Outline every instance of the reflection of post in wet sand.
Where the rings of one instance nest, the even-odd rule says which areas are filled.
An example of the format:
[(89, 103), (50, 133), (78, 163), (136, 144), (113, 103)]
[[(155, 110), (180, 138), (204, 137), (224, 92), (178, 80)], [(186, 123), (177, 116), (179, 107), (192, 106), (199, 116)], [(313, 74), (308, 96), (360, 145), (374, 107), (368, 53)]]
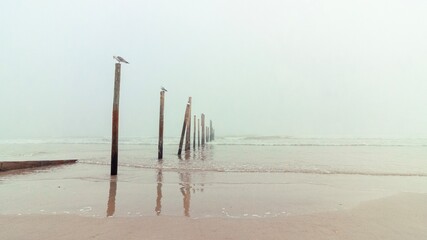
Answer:
[(156, 204), (155, 211), (157, 214), (157, 216), (159, 216), (161, 212), (162, 207), (161, 203), (162, 197), (162, 184), (163, 180), (162, 169), (158, 169), (157, 178), (157, 193)]
[(185, 172), (183, 173), (179, 173), (180, 177), (180, 181), (181, 181), (180, 185), (182, 186), (180, 189), (181, 192), (183, 196), (183, 200), (184, 214), (187, 218), (188, 217), (190, 216), (190, 206), (191, 194), (190, 190), (191, 188), (190, 184), (191, 180), (191, 176), (189, 172)]
[(109, 195), (107, 207), (107, 217), (112, 216), (114, 215), (115, 211), (115, 203), (117, 188), (117, 176), (115, 175), (110, 177), (110, 182)]
[[(191, 179), (191, 174), (187, 171), (185, 172), (181, 172), (179, 173), (179, 177), (181, 182), (180, 185), (181, 185), (180, 190), (183, 196), (183, 201), (184, 215), (188, 217), (190, 216), (190, 209), (191, 191), (190, 193), (191, 185), (190, 187)], [(189, 151), (185, 151), (185, 153), (184, 157), (185, 161), (189, 161), (191, 156), (191, 152)], [(179, 159), (182, 160), (182, 158)]]
[(199, 160), (203, 161), (208, 160), (212, 160), (214, 156), (214, 146), (212, 145), (205, 145), (200, 148), (201, 149), (197, 152), (197, 156), (193, 157), (195, 160)]
[(191, 151), (185, 151), (184, 159), (180, 156), (178, 156), (182, 164), (179, 171), (180, 186), (180, 191), (183, 197), (183, 201), (184, 215), (190, 218), (190, 210), (191, 194), (191, 190), (194, 194), (198, 191), (204, 192), (204, 183), (200, 184), (198, 188), (197, 185), (199, 184), (193, 184), (191, 177), (191, 169), (187, 169), (188, 166), (191, 166), (192, 163), (191, 160), (195, 161), (196, 160), (202, 160), (209, 159), (213, 155), (209, 152), (209, 148), (206, 146), (200, 149), (197, 154), (195, 153), (191, 154)]

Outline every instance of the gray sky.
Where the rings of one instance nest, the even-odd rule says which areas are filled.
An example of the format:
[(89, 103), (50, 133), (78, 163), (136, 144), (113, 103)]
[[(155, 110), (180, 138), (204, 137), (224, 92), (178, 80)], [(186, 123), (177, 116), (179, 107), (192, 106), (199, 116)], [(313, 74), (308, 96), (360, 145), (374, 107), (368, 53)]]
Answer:
[(208, 119), (212, 119), (219, 135), (238, 135), (243, 134), (305, 136), (427, 137), (427, 0), (326, 0), (322, 1), (294, 0), (203, 0), (109, 1), (105, 0), (41, 1), (1, 0), (0, 5), (0, 111), (0, 138), (110, 136), (114, 70), (113, 54), (122, 56), (131, 63), (122, 67), (122, 78), (120, 108), (120, 136), (158, 136), (159, 86), (164, 85), (169, 91), (166, 96), (165, 136), (179, 136), (187, 97), (193, 96), (193, 113), (206, 113)]

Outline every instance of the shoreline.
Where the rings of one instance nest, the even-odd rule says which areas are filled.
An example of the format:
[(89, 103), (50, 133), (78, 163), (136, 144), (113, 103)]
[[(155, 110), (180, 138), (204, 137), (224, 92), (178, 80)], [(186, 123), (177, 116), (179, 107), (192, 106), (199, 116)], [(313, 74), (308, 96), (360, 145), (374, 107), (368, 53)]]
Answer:
[[(65, 159), (70, 153), (83, 161), (71, 165), (19, 170), (0, 174), (0, 190), (2, 194), (0, 208), (0, 230), (5, 239), (208, 239), (422, 239), (427, 239), (425, 228), (426, 224), (427, 177), (376, 174), (315, 174), (319, 171), (338, 170), (342, 172), (396, 172), (400, 173), (425, 172), (424, 158), (427, 148), (352, 148), (319, 147), (295, 148), (248, 147), (211, 146), (178, 159), (175, 152), (166, 152), (164, 162), (151, 157), (152, 146), (123, 146), (118, 176), (111, 177), (108, 157), (109, 147), (97, 145), (43, 145), (24, 145), (9, 149), (5, 154), (21, 159)], [(205, 166), (209, 169), (224, 168), (229, 170), (244, 169), (246, 172), (193, 171)], [(264, 172), (271, 166), (280, 169), (298, 169), (294, 172)], [(316, 171), (308, 173), (302, 170), (309, 168)], [(260, 168), (255, 172), (249, 171)]]
[(403, 192), (426, 193), (427, 177), (370, 176), (348, 175), (322, 175), (300, 174), (192, 172), (183, 170), (176, 172), (162, 171), (162, 169), (139, 169), (128, 167), (121, 167), (120, 174), (116, 177), (109, 176), (109, 167), (75, 163), (77, 164), (19, 171), (14, 171), (15, 174), (0, 174), (0, 187), (3, 202), (0, 206), (0, 214), (7, 215), (61, 214), (66, 213), (77, 215), (102, 218), (106, 216), (123, 217), (182, 216), (193, 218), (213, 217), (250, 218), (291, 216), (350, 209), (361, 203), (394, 195)]
[(20, 216), (0, 215), (0, 230), (6, 239), (67, 239), (206, 239), (343, 239), (427, 239), (427, 203), (427, 194), (413, 193), (402, 193), (390, 197), (364, 202), (352, 209), (293, 216), (250, 219), (212, 218), (205, 218), (197, 219), (182, 217), (163, 216), (157, 217), (114, 217), (96, 218), (71, 215), (42, 215)]
[(176, 172), (164, 172), (160, 169), (152, 170), (121, 167), (120, 174), (116, 177), (109, 176), (109, 166), (98, 166), (76, 163), (77, 164), (22, 171), (15, 174), (0, 174), (0, 187), (3, 203), (0, 207), (0, 213), (5, 214), (69, 213), (87, 216), (105, 216), (110, 205), (114, 207), (110, 215), (119, 216), (154, 216), (158, 215), (200, 217), (207, 216), (214, 217), (229, 216), (233, 217), (275, 215), (297, 215), (352, 208), (361, 202), (387, 197), (404, 191), (425, 193), (426, 177), (389, 177), (379, 176), (287, 174), (269, 173), (224, 173), (180, 171)]

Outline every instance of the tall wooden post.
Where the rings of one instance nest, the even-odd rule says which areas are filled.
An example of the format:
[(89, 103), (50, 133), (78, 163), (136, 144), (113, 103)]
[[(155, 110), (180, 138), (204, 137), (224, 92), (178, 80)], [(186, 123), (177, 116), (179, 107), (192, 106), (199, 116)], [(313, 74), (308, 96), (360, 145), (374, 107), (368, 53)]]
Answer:
[(195, 149), (196, 145), (196, 115), (194, 115), (193, 120), (194, 127), (193, 130), (193, 149)]
[(210, 128), (209, 137), (209, 141), (213, 141), (213, 125), (212, 127), (213, 123), (212, 125), (212, 120), (210, 120)]
[(121, 64), (116, 62), (115, 67), (115, 73), (114, 94), (113, 104), (112, 121), (112, 139), (111, 160), (111, 175), (117, 175), (118, 163), (118, 137), (119, 115), (119, 108), (120, 86)]
[(198, 119), (198, 147), (200, 147), (200, 119)]
[(188, 99), (189, 105), (189, 111), (187, 117), (187, 124), (185, 145), (185, 151), (190, 150), (191, 131), (191, 111), (192, 97), (189, 97), (189, 101)]
[(187, 103), (186, 108), (185, 114), (184, 117), (183, 125), (181, 135), (179, 146), (178, 155), (180, 156), (182, 152), (182, 149), (184, 137), (186, 129), (188, 116), (189, 111), (189, 107), (190, 103)]
[(203, 113), (201, 116), (201, 121), (202, 137), (201, 135), (202, 140), (201, 145), (204, 146), (205, 144), (205, 116)]
[(206, 126), (206, 142), (209, 142), (209, 127)]
[(165, 91), (162, 90), (160, 93), (160, 104), (159, 123), (159, 131), (158, 150), (158, 159), (162, 159), (163, 157), (163, 139), (164, 121), (164, 101)]

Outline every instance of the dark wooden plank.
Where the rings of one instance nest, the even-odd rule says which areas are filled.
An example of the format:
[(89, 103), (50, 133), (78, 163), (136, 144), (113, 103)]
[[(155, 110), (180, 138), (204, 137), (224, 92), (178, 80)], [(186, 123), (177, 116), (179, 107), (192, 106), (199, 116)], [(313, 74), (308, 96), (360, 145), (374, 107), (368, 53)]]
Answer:
[(26, 161), (4, 161), (0, 162), (0, 171), (5, 171), (21, 169), (31, 168), (48, 166), (65, 164), (69, 164), (76, 163), (78, 159), (70, 159), (66, 160), (46, 160)]

